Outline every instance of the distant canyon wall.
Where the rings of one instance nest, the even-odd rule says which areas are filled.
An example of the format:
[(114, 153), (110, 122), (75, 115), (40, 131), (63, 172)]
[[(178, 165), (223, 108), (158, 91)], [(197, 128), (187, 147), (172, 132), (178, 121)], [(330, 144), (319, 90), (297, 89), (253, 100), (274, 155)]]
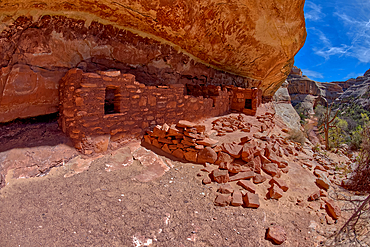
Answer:
[(81, 1), (36, 1), (6, 0), (0, 2), (0, 122), (10, 121), (16, 118), (42, 115), (58, 111), (59, 99), (59, 82), (69, 69), (77, 67), (87, 72), (93, 72), (101, 70), (117, 69), (124, 73), (134, 74), (138, 82), (149, 85), (190, 84), (215, 85), (233, 85), (243, 87), (256, 87), (261, 88), (265, 97), (271, 97), (291, 71), (294, 56), (304, 44), (306, 35), (303, 11), (304, 0), (276, 1), (251, 1), (241, 0), (224, 3), (218, 0), (190, 0), (118, 1), (114, 2), (85, 0)]
[[(310, 105), (310, 108), (314, 107), (317, 103), (326, 104), (325, 100), (330, 104), (336, 99), (343, 93), (343, 89), (340, 85), (345, 85), (345, 83), (340, 84), (335, 82), (323, 83), (312, 80), (306, 76), (302, 74), (302, 71), (298, 68), (294, 66), (290, 74), (287, 79), (287, 81), (289, 84), (288, 89), (291, 99), (291, 101), (294, 106), (300, 103), (304, 102)], [(312, 113), (313, 109), (309, 111)]]
[[(349, 79), (345, 81), (338, 81), (322, 83), (309, 79), (307, 76), (303, 75), (301, 70), (295, 66), (292, 69), (290, 74), (287, 79), (287, 85), (284, 85), (278, 90), (282, 90), (286, 88), (289, 92), (290, 99), (293, 106), (298, 104), (310, 113), (314, 113), (314, 107), (318, 104), (326, 105), (327, 103), (330, 104), (340, 105), (339, 108), (343, 108), (350, 105), (354, 104), (368, 110), (370, 109), (370, 69), (363, 74), (365, 75)], [(279, 95), (279, 91), (276, 92), (275, 97)]]

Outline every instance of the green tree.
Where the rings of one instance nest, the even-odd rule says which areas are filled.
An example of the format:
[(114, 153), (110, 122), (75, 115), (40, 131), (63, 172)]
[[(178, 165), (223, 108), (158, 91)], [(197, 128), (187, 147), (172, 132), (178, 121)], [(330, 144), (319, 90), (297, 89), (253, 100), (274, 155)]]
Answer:
[(347, 135), (346, 130), (347, 132), (348, 125), (347, 121), (343, 119), (341, 119), (337, 117), (333, 122), (333, 125), (331, 129), (329, 129), (329, 146), (335, 147), (338, 148), (341, 144), (345, 143)]
[(338, 109), (336, 112), (333, 118), (332, 115), (332, 111), (331, 107), (326, 107), (326, 108), (322, 106), (318, 106), (315, 110), (316, 110), (316, 115), (318, 118), (318, 122), (319, 126), (318, 128), (324, 135), (325, 146), (327, 150), (330, 148), (329, 143), (329, 130), (337, 127), (333, 123), (337, 116), (338, 112)]

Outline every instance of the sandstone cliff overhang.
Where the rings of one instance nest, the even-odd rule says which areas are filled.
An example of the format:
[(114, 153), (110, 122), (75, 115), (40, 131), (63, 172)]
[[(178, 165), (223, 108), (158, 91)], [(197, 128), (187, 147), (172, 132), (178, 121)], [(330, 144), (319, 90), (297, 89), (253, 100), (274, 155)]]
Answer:
[(188, 84), (221, 85), (231, 85), (248, 88), (256, 87), (262, 90), (265, 97), (271, 97), (289, 73), (293, 64), (294, 56), (304, 44), (306, 34), (303, 10), (304, 0), (272, 1), (257, 0), (253, 1), (239, 0), (227, 2), (199, 0), (107, 1), (78, 0), (74, 1), (65, 0), (47, 1), (5, 0), (0, 2), (0, 65), (2, 69), (0, 77), (0, 117), (6, 115), (0, 122), (9, 121), (18, 117), (27, 117), (55, 112), (59, 104), (58, 93), (59, 81), (69, 69), (77, 67), (89, 72), (113, 69), (118, 69), (125, 73), (133, 74), (139, 82), (148, 85)]
[(204, 63), (235, 74), (264, 81), (260, 88), (268, 90), (264, 93), (272, 96), (273, 92), (268, 91), (272, 84), (283, 81), (290, 71), (293, 57), (304, 44), (306, 34), (304, 25), (303, 0), (296, 0), (280, 1), (276, 0), (266, 1), (258, 0), (252, 1), (238, 0), (225, 3), (221, 1), (189, 0), (117, 1), (94, 1), (90, 0), (70, 1), (61, 0), (45, 1), (5, 0), (0, 3), (3, 24), (9, 23), (19, 15), (29, 15), (35, 18), (46, 14), (63, 15), (86, 21), (85, 25), (93, 20), (133, 31), (141, 36), (155, 39), (172, 45), (178, 49), (185, 51)]

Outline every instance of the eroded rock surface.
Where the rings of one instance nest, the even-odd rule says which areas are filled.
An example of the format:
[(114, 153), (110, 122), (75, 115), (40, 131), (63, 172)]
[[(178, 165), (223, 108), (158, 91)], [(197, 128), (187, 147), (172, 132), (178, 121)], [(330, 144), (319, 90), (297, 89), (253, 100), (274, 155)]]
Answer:
[(291, 103), (291, 98), (289, 94), (288, 87), (289, 83), (288, 82), (284, 82), (279, 89), (278, 89), (273, 97), (273, 101), (275, 102), (274, 107), (277, 115), (281, 117), (281, 118), (284, 122), (289, 128), (299, 130), (301, 127), (300, 121), (300, 117), (296, 111), (293, 107)]
[(1, 122), (9, 121), (17, 117), (27, 117), (56, 112), (58, 101), (57, 93), (59, 80), (69, 68), (79, 67), (87, 71), (118, 69), (125, 73), (134, 74), (139, 82), (153, 85), (181, 83), (202, 84), (222, 84), (261, 88), (266, 96), (271, 96), (288, 75), (293, 64), (293, 57), (303, 45), (306, 33), (304, 27), (303, 0), (275, 1), (251, 1), (240, 0), (224, 4), (218, 1), (182, 1), (130, 1), (110, 2), (88, 1), (40, 1), (36, 4), (32, 1), (19, 0), (13, 1), (7, 0), (0, 3), (1, 10), (0, 17), (2, 21), (0, 39), (1, 74), (0, 79)]
[(294, 106), (302, 102), (304, 108), (310, 112), (314, 111), (311, 109), (318, 103), (325, 104), (324, 99), (325, 99), (330, 103), (340, 96), (343, 92), (342, 84), (335, 82), (323, 83), (312, 80), (306, 76), (301, 73), (300, 68), (294, 67), (287, 79), (289, 84), (288, 89), (291, 99), (292, 103)]
[(334, 102), (338, 104), (339, 104), (342, 109), (351, 105), (352, 104), (358, 105), (362, 107), (367, 110), (370, 110), (370, 103), (369, 99), (370, 93), (370, 70), (369, 70), (365, 72), (363, 76), (360, 76), (355, 79), (350, 79), (345, 82), (341, 82), (341, 84), (339, 84), (345, 86), (343, 87), (348, 87), (346, 91)]

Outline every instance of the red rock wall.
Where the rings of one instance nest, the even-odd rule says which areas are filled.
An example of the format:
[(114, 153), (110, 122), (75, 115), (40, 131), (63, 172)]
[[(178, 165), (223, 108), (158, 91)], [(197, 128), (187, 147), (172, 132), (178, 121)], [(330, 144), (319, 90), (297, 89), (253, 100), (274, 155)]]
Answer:
[(0, 122), (6, 122), (18, 118), (30, 117), (54, 113), (58, 111), (59, 97), (59, 86), (57, 82), (62, 78), (66, 71), (56, 71), (52, 72), (41, 68), (20, 64), (16, 64), (16, 65), (3, 68), (0, 71)]
[[(260, 85), (261, 81), (243, 77), (215, 69), (196, 61), (187, 54), (174, 48), (170, 45), (148, 37), (144, 37), (127, 30), (93, 21), (87, 24), (85, 20), (80, 20), (58, 15), (45, 15), (34, 19), (30, 17), (21, 16), (4, 28), (0, 34), (0, 66), (2, 67), (0, 77), (0, 122), (6, 122), (18, 118), (24, 118), (57, 112), (59, 101), (58, 95), (59, 81), (69, 69), (77, 67), (89, 72), (113, 69), (129, 74), (135, 75), (137, 81), (146, 85), (192, 84), (197, 85), (205, 84), (210, 85), (233, 85), (243, 87), (249, 87)], [(18, 79), (23, 77), (27, 79)]]
[[(0, 4), (1, 30), (4, 26), (11, 29), (8, 33), (22, 34), (26, 29), (13, 29), (9, 24), (15, 21), (19, 15), (24, 14), (23, 21), (30, 24), (41, 15), (50, 15), (35, 25), (29, 25), (37, 29), (45, 28), (47, 34), (63, 31), (63, 37), (71, 40), (84, 37), (86, 29), (85, 22), (94, 24), (92, 28), (95, 28), (94, 36), (108, 40), (117, 38), (109, 32), (116, 27), (134, 31), (143, 37), (152, 37), (185, 51), (200, 62), (221, 70), (260, 81), (260, 85), (252, 85), (263, 90), (265, 96), (272, 96), (289, 73), (293, 64), (295, 55), (303, 45), (306, 37), (304, 13), (304, 0), (252, 0), (235, 0), (231, 1), (211, 0), (127, 0), (113, 1), (91, 0), (74, 1), (66, 0), (2, 0)], [(121, 50), (120, 47), (114, 48), (119, 55), (134, 51), (141, 44), (137, 44), (126, 51)], [(111, 23), (107, 29), (103, 29), (96, 25), (96, 19), (101, 23)], [(69, 53), (74, 62), (80, 58), (73, 53)], [(12, 51), (7, 47), (0, 47), (0, 51)], [(37, 53), (44, 50), (48, 53), (48, 49), (35, 50), (29, 50)], [(64, 47), (69, 50), (74, 45), (70, 43)], [(32, 55), (25, 58), (42, 60), (41, 56), (34, 59)], [(63, 30), (63, 26), (70, 26), (74, 29)], [(146, 59), (146, 53), (142, 53), (139, 58)], [(65, 16), (76, 18), (75, 23)], [(17, 46), (17, 42), (8, 44), (12, 47)], [(80, 56), (84, 54), (86, 50), (80, 49)], [(104, 54), (98, 49), (93, 49), (97, 53)], [(64, 49), (63, 42), (57, 47)], [(59, 16), (56, 20), (51, 16)], [(36, 34), (28, 37), (38, 37)], [(43, 44), (42, 38), (39, 43)]]
[[(213, 86), (212, 90), (219, 95), (210, 98), (196, 97), (189, 95), (185, 95), (185, 86), (181, 84), (177, 84), (166, 86), (147, 86), (136, 81), (134, 76), (129, 74), (122, 74), (118, 71), (110, 72), (90, 73), (86, 73), (79, 69), (71, 69), (62, 80), (60, 91), (60, 124), (64, 132), (78, 143), (83, 138), (87, 136), (105, 135), (110, 134), (114, 140), (124, 137), (139, 137), (147, 130), (159, 124), (170, 123), (175, 123), (182, 119), (193, 121), (199, 120), (203, 118), (217, 116), (225, 113), (230, 110), (229, 98), (230, 100), (229, 92), (218, 87), (216, 92)], [(116, 87), (118, 91), (117, 96), (117, 108), (120, 113), (109, 114), (105, 114), (104, 109), (106, 87)]]

